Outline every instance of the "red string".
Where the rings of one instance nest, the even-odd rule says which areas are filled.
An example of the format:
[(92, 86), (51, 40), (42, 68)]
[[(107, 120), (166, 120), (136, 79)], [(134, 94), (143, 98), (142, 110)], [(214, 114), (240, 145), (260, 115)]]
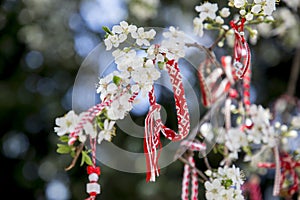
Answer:
[(178, 63), (173, 60), (167, 62), (166, 68), (168, 72), (173, 89), (178, 123), (178, 133), (171, 129), (165, 126), (162, 121), (160, 115), (160, 105), (156, 103), (156, 99), (154, 93), (154, 88), (149, 92), (149, 96), (150, 108), (145, 120), (145, 130), (144, 145), (144, 149), (146, 160), (147, 173), (146, 174), (146, 181), (155, 181), (155, 177), (159, 175), (158, 159), (161, 151), (160, 132), (168, 139), (172, 141), (177, 141), (181, 140), (187, 136), (189, 132), (190, 128), (190, 121), (187, 104), (185, 97), (182, 79), (178, 65)]
[(245, 18), (242, 18), (239, 22), (235, 23), (234, 21), (231, 21), (230, 24), (234, 31), (235, 38), (234, 47), (234, 58), (236, 66), (236, 70), (237, 76), (241, 79), (244, 77), (250, 66), (251, 58), (251, 54), (249, 46), (245, 39), (244, 34), (244, 28)]
[[(299, 182), (299, 178), (298, 176), (295, 168), (300, 167), (300, 161), (295, 161), (288, 153), (284, 152), (282, 152), (280, 158), (280, 166), (281, 170), (280, 181), (280, 189), (283, 189), (283, 184), (289, 174), (293, 180), (292, 186), (288, 189), (288, 194), (292, 196), (298, 190), (299, 186), (298, 187)], [(277, 164), (273, 163), (258, 163), (258, 167), (265, 168), (275, 168)], [(277, 194), (278, 196), (279, 192), (279, 190)]]

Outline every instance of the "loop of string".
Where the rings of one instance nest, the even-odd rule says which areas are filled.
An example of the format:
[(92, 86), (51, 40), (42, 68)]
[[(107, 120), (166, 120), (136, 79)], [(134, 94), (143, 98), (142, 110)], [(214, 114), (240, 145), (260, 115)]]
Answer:
[(176, 110), (178, 125), (178, 133), (171, 129), (165, 126), (161, 120), (160, 111), (161, 106), (155, 102), (156, 100), (153, 86), (148, 95), (149, 96), (150, 108), (145, 120), (144, 152), (145, 152), (147, 172), (146, 175), (146, 181), (155, 181), (155, 177), (159, 175), (159, 170), (158, 161), (160, 154), (161, 147), (160, 136), (160, 132), (168, 139), (172, 141), (180, 141), (188, 135), (190, 128), (190, 119), (187, 104), (185, 97), (184, 89), (182, 79), (178, 65), (178, 63), (173, 60), (168, 61), (166, 66), (170, 79), (173, 88)]

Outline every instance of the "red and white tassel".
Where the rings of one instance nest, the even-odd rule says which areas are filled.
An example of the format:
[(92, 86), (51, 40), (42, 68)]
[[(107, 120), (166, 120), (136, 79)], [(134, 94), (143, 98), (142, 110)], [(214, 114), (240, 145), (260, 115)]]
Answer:
[[(196, 169), (195, 162), (192, 154), (191, 152), (188, 156), (188, 161), (189, 162), (184, 165), (184, 170), (182, 182), (182, 190), (181, 199), (184, 200), (189, 200), (189, 190), (190, 183), (190, 181), (192, 186), (191, 189), (191, 200), (197, 200), (198, 198), (198, 175)], [(189, 151), (199, 151), (201, 152), (206, 150), (206, 146), (204, 143), (188, 141), (184, 140), (186, 141), (181, 142), (181, 146), (185, 146), (188, 147)]]
[(196, 170), (195, 169), (195, 162), (193, 157), (189, 155), (188, 160), (189, 164), (185, 164), (184, 167), (184, 171), (182, 183), (182, 190), (181, 199), (184, 200), (189, 200), (189, 191), (190, 181), (192, 186), (191, 189), (191, 200), (197, 200), (198, 198), (198, 175)]
[(165, 137), (172, 141), (178, 141), (184, 138), (188, 135), (190, 128), (190, 120), (186, 101), (184, 91), (182, 79), (178, 65), (174, 60), (172, 60), (167, 62), (167, 68), (173, 88), (174, 96), (176, 107), (177, 116), (178, 124), (178, 133), (167, 127), (163, 123), (161, 119), (160, 112), (161, 105), (157, 104), (154, 92), (154, 87), (149, 93), (149, 98), (150, 106), (149, 111), (145, 120), (145, 128), (144, 147), (144, 151), (146, 159), (146, 166), (147, 170), (146, 174), (146, 181), (155, 181), (157, 175), (159, 177), (159, 172), (158, 159), (160, 155), (161, 148), (160, 135), (161, 131)]
[(160, 137), (160, 128), (158, 122), (157, 124), (158, 117), (160, 110), (160, 105), (155, 103), (155, 98), (153, 92), (153, 88), (152, 90), (149, 94), (150, 104), (152, 104), (146, 117), (145, 124), (144, 148), (144, 151), (146, 159), (146, 166), (147, 170), (146, 175), (146, 180), (147, 182), (151, 181), (154, 182), (156, 178), (156, 176), (159, 176), (159, 171), (158, 160), (159, 158), (161, 145), (159, 135)]

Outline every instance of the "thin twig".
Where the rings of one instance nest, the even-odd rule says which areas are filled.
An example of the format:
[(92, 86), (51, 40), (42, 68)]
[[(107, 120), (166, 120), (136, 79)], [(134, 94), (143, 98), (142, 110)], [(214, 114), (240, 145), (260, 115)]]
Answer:
[(212, 170), (212, 168), (209, 163), (209, 161), (207, 157), (208, 156), (203, 156), (204, 162), (206, 166), (209, 170)]
[(217, 62), (215, 56), (212, 51), (211, 51), (207, 48), (195, 42), (196, 43), (186, 43), (185, 46), (190, 47), (194, 47), (198, 48), (198, 49), (203, 51), (206, 52), (211, 61), (218, 67), (220, 67), (222, 69), (221, 65)]
[(76, 162), (77, 161), (79, 156), (83, 149), (84, 145), (85, 144), (81, 143), (76, 147), (76, 150), (75, 155), (71, 163), (68, 167), (65, 168), (65, 171), (67, 171), (71, 169), (75, 166)]
[(228, 30), (227, 30), (223, 32), (214, 42), (208, 49), (210, 51), (211, 51), (215, 48), (219, 41), (221, 41), (225, 36)]
[(299, 43), (296, 49), (296, 52), (293, 61), (290, 76), (288, 85), (287, 90), (287, 95), (292, 97), (293, 96), (295, 95), (296, 87), (300, 70), (300, 45)]
[(185, 164), (189, 165), (192, 169), (196, 171), (199, 176), (203, 179), (205, 180), (203, 181), (208, 181), (208, 178), (199, 170), (195, 167), (192, 166), (186, 159), (181, 156), (182, 157), (180, 157), (177, 159)]

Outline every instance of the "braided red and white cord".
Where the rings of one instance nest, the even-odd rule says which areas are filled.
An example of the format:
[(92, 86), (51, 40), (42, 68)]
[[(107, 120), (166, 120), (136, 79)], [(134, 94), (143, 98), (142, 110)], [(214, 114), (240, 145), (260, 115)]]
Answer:
[(173, 89), (176, 108), (178, 124), (178, 133), (171, 129), (165, 126), (162, 121), (160, 114), (160, 110), (161, 106), (157, 104), (154, 92), (154, 87), (149, 93), (149, 98), (150, 106), (149, 111), (145, 120), (145, 130), (144, 147), (144, 151), (146, 159), (146, 166), (147, 168), (146, 181), (155, 181), (155, 177), (159, 176), (159, 172), (158, 159), (160, 155), (161, 144), (160, 141), (160, 132), (168, 139), (172, 141), (180, 141), (188, 135), (190, 128), (190, 119), (187, 104), (185, 97), (184, 89), (182, 79), (178, 65), (178, 63), (173, 60), (167, 62), (166, 66), (170, 79)]
[[(184, 200), (189, 200), (189, 193), (190, 181), (192, 186), (191, 189), (191, 200), (197, 200), (198, 198), (198, 175), (196, 169), (195, 162), (193, 157), (192, 154), (189, 154), (187, 159), (188, 163), (187, 165), (187, 162), (184, 166), (184, 170), (182, 182), (182, 190), (181, 199)], [(206, 145), (202, 143), (196, 142), (188, 141), (184, 140), (186, 141), (181, 142), (181, 146), (183, 146), (187, 147), (189, 151), (205, 151), (206, 149)]]

